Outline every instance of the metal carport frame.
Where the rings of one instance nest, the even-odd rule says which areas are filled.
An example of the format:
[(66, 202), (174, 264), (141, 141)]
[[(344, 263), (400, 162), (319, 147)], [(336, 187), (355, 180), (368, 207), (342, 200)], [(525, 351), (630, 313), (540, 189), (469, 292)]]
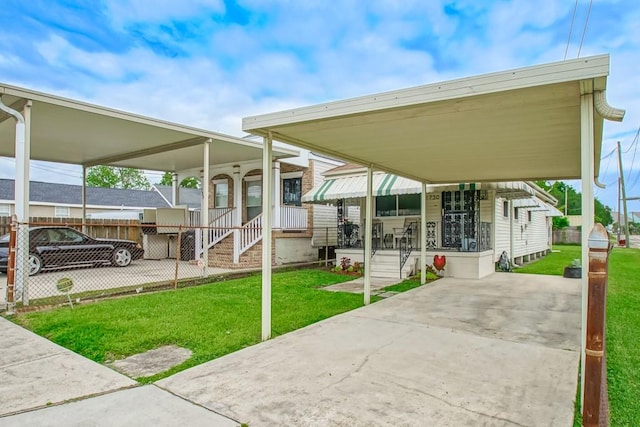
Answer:
[[(29, 160), (38, 160), (81, 165), (86, 179), (86, 168), (97, 165), (108, 165), (141, 169), (176, 172), (193, 169), (202, 171), (203, 181), (207, 182), (209, 167), (213, 164), (232, 164), (248, 160), (256, 160), (262, 158), (262, 145), (253, 141), (134, 114), (88, 103), (0, 83), (0, 156), (16, 158), (15, 192), (16, 204), (16, 215), (19, 222), (29, 222)], [(27, 289), (28, 275), (26, 269), (27, 256), (18, 248), (16, 267), (16, 285)], [(279, 147), (274, 152), (274, 158), (292, 157), (299, 154), (296, 150)], [(203, 185), (203, 204), (208, 202), (208, 185)], [(201, 215), (203, 225), (207, 225), (207, 215)], [(85, 192), (83, 188), (83, 206)], [(22, 245), (28, 247), (28, 241)]]
[[(242, 130), (296, 145), (323, 154), (366, 166), (370, 170), (380, 170), (415, 180), (425, 184), (460, 182), (475, 182), (550, 179), (582, 179), (583, 230), (590, 230), (594, 224), (594, 181), (598, 176), (604, 119), (621, 121), (625, 112), (607, 105), (605, 94), (609, 65), (609, 55), (597, 56), (546, 64), (428, 85), (244, 118)], [(582, 235), (583, 276), (582, 281), (582, 361), (584, 356), (586, 309), (588, 232)], [(270, 319), (270, 312), (263, 312), (263, 324)], [(370, 259), (370, 252), (365, 251), (365, 267)], [(263, 286), (271, 287), (270, 280), (263, 280)], [(425, 270), (424, 256), (420, 263)]]

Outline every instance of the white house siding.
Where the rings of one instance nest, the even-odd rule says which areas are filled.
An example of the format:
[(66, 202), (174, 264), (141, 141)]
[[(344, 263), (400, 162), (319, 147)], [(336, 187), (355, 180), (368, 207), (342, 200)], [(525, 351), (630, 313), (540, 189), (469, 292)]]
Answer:
[(312, 159), (314, 160), (310, 160), (313, 164), (313, 174), (314, 172), (313, 181), (313, 185), (314, 187), (323, 183), (324, 179), (324, 173), (331, 169), (335, 168), (336, 164), (332, 163), (324, 162), (320, 160)]
[(510, 217), (504, 217), (503, 205), (506, 200), (501, 198), (494, 198), (495, 203), (494, 216), (495, 220), (494, 225), (494, 262), (497, 262), (503, 251), (506, 251), (511, 257), (510, 248), (510, 233), (509, 229), (510, 225)]
[(546, 215), (545, 211), (531, 211), (532, 219), (529, 223), (528, 218), (528, 210), (520, 207), (519, 212), (519, 216), (517, 220), (514, 217), (514, 252), (513, 256), (516, 258), (544, 251), (549, 249), (548, 238), (548, 233)]
[(337, 244), (337, 207), (330, 205), (317, 205), (313, 205), (313, 225), (314, 227), (312, 241), (312, 246), (316, 247), (327, 246), (325, 245), (334, 246)]

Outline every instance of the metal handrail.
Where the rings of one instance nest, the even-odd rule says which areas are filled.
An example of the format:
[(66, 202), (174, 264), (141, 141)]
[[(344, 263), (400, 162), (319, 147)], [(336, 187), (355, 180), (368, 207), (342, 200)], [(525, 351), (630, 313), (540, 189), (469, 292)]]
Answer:
[(417, 223), (411, 222), (405, 229), (400, 240), (399, 245), (400, 267), (400, 277), (402, 277), (402, 269), (408, 260), (410, 255), (413, 250), (413, 240), (411, 236), (415, 231), (415, 224)]

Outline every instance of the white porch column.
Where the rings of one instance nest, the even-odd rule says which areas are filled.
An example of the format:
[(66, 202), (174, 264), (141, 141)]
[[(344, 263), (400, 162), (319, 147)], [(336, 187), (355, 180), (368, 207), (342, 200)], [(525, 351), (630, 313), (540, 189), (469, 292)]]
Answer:
[(271, 336), (271, 290), (272, 255), (271, 251), (272, 241), (272, 211), (271, 207), (272, 195), (272, 174), (269, 173), (272, 162), (272, 136), (270, 131), (264, 139), (263, 148), (263, 172), (262, 177), (263, 181), (262, 186), (263, 190), (262, 207), (262, 226), (263, 230), (262, 235), (262, 340), (268, 340)]
[[(14, 110), (8, 112), (16, 118), (15, 137), (15, 158), (16, 164), (15, 187), (15, 214), (19, 223), (28, 223), (30, 219), (29, 205), (30, 187), (30, 145), (31, 101), (27, 101), (21, 114)], [(29, 239), (28, 227), (21, 226), (17, 236), (15, 272), (15, 291), (17, 296), (22, 294), (23, 305), (29, 305), (28, 283), (29, 279), (28, 253)]]
[(594, 180), (595, 176), (594, 157), (594, 113), (593, 94), (589, 93), (581, 95), (581, 162), (582, 198), (581, 215), (582, 219), (581, 248), (582, 278), (581, 277), (582, 290), (581, 355), (581, 409), (584, 401), (586, 330), (588, 294), (588, 273), (589, 269), (588, 262), (588, 236), (594, 225)]
[(233, 232), (234, 239), (233, 250), (233, 263), (238, 265), (240, 256), (240, 231), (239, 229), (242, 225), (242, 215), (243, 211), (242, 200), (242, 180), (240, 172), (240, 165), (233, 165), (233, 206), (235, 209), (235, 214), (233, 218), (233, 225), (235, 228)]
[(172, 198), (171, 202), (173, 207), (177, 206), (179, 203), (179, 191), (178, 178), (178, 174), (174, 172), (172, 174)]
[(422, 183), (421, 200), (421, 219), (420, 242), (419, 246), (421, 249), (421, 256), (420, 263), (421, 275), (420, 279), (422, 285), (426, 283), (426, 264), (427, 260), (426, 255), (426, 218), (427, 196), (427, 188), (425, 183)]
[(515, 266), (515, 261), (514, 246), (515, 248), (514, 239), (514, 223), (513, 219), (514, 215), (514, 211), (513, 200), (509, 198), (508, 203), (509, 227), (510, 249), (509, 251), (511, 266)]
[(368, 165), (367, 170), (367, 194), (366, 192), (364, 231), (363, 235), (365, 240), (364, 255), (365, 264), (364, 285), (364, 304), (366, 305), (370, 304), (371, 282), (372, 242), (373, 210), (372, 190), (373, 184), (372, 171), (372, 167)]
[(87, 176), (87, 169), (85, 165), (82, 165), (82, 192), (81, 196), (82, 208), (82, 231), (86, 233), (87, 231), (86, 222), (87, 214), (86, 209), (87, 199), (86, 194), (87, 188), (86, 184)]
[(203, 268), (202, 273), (203, 277), (207, 276), (207, 272), (209, 257), (208, 249), (209, 243), (209, 229), (208, 231), (209, 221), (208, 209), (209, 202), (210, 164), (210, 146), (212, 142), (212, 139), (207, 139), (203, 146), (203, 156), (204, 160), (203, 171), (202, 192), (203, 198), (201, 204), (201, 226), (206, 228), (202, 228), (202, 250)]
[(273, 221), (273, 226), (276, 230), (281, 228), (281, 191), (280, 168), (280, 162), (274, 161), (272, 166), (273, 170), (273, 203), (273, 210), (274, 214)]

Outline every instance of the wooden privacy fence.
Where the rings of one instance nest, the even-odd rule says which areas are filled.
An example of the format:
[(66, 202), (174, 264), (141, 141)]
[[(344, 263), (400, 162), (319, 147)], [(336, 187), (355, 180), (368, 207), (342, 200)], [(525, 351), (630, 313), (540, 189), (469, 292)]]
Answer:
[[(90, 236), (96, 238), (106, 238), (132, 240), (142, 244), (142, 232), (139, 220), (105, 219), (85, 219), (86, 233)], [(32, 226), (69, 226), (82, 231), (82, 218), (31, 217), (29, 223)], [(9, 233), (11, 226), (11, 217), (0, 217), (0, 236)]]

